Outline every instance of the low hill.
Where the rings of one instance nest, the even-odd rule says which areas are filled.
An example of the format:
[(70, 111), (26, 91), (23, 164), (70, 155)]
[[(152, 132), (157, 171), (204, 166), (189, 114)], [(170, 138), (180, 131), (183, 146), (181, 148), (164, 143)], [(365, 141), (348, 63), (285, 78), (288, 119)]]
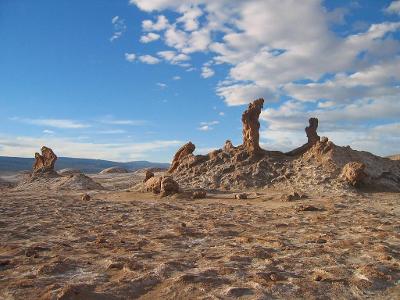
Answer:
[[(118, 167), (127, 169), (131, 171), (144, 168), (168, 168), (170, 164), (166, 163), (160, 163), (145, 161), (139, 161), (125, 162), (123, 163), (104, 160), (92, 159), (86, 159), (62, 157), (59, 157), (56, 164), (56, 170), (59, 170), (67, 168), (78, 169), (85, 173), (97, 173), (107, 168), (114, 167)], [(10, 157), (0, 156), (0, 173), (10, 173), (27, 170), (31, 170), (34, 162), (34, 158), (30, 158)]]
[(386, 157), (392, 160), (400, 160), (400, 154), (396, 154), (398, 155), (393, 155)]

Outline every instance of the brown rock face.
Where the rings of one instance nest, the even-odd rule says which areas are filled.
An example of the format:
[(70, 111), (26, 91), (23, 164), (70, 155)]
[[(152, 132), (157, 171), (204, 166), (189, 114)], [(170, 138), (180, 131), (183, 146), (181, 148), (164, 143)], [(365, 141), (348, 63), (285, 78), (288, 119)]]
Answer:
[(309, 126), (305, 128), (306, 133), (308, 140), (308, 144), (312, 145), (321, 140), (318, 134), (317, 133), (318, 123), (318, 119), (316, 118), (310, 118), (309, 121)]
[(144, 187), (145, 185), (145, 190), (149, 192), (153, 192), (155, 194), (159, 194), (161, 190), (161, 182), (162, 178), (160, 177), (152, 177), (146, 181)]
[(171, 166), (169, 170), (167, 171), (170, 173), (174, 172), (176, 169), (180, 164), (185, 157), (193, 153), (195, 149), (195, 145), (191, 142), (188, 142), (188, 143), (182, 146), (176, 153), (171, 164)]
[(147, 170), (145, 174), (145, 179), (143, 181), (144, 183), (149, 179), (153, 177), (154, 177), (154, 173), (149, 170)]
[(163, 177), (163, 178), (161, 181), (161, 197), (168, 196), (174, 194), (179, 193), (179, 186), (177, 182), (170, 177)]
[(249, 104), (248, 108), (242, 115), (243, 131), (243, 145), (247, 152), (251, 154), (256, 154), (254, 153), (260, 152), (261, 149), (259, 145), (259, 132), (260, 124), (258, 120), (260, 114), (263, 107), (264, 99), (261, 98), (256, 100)]
[(366, 166), (364, 163), (360, 162), (350, 162), (345, 165), (344, 166), (342, 170), (341, 177), (344, 179), (353, 186), (359, 186), (362, 182), (366, 175), (364, 171)]
[[(305, 130), (308, 140), (309, 141), (305, 144), (291, 151), (286, 153), (286, 154), (291, 156), (295, 156), (303, 154), (307, 151), (314, 145), (321, 140), (317, 133), (318, 123), (318, 119), (316, 118), (310, 118), (309, 121), (309, 126), (306, 127)], [(323, 143), (327, 142), (327, 138), (325, 136), (323, 141)]]
[(57, 157), (51, 149), (45, 146), (44, 145), (41, 149), (42, 154), (36, 153), (35, 154), (35, 162), (33, 166), (33, 173), (39, 173), (54, 172), (54, 168)]

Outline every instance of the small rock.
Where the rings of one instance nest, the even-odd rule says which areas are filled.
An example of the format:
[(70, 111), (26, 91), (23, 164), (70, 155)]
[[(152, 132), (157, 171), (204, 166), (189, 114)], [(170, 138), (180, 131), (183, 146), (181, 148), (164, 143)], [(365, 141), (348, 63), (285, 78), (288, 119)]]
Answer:
[(83, 194), (81, 198), (82, 201), (89, 201), (91, 199), (90, 195), (86, 194)]
[(206, 198), (207, 193), (206, 192), (205, 190), (196, 190), (198, 191), (194, 191), (192, 194), (192, 199), (201, 199)]
[(235, 195), (235, 199), (247, 199), (247, 193), (240, 193)]
[(294, 209), (297, 211), (319, 211), (320, 209), (314, 206), (310, 205), (303, 205), (303, 204), (298, 206)]

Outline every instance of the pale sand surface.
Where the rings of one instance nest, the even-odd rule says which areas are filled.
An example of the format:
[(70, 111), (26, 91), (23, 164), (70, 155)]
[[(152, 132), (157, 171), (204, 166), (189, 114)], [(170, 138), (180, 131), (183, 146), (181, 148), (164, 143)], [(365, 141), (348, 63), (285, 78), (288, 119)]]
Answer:
[[(92, 199), (86, 202), (80, 200), (82, 193), (74, 191), (32, 191), (2, 190), (0, 195), (0, 299), (233, 299), (365, 299), (396, 299), (400, 292), (400, 193), (372, 193), (314, 197), (292, 202), (281, 202), (281, 191), (260, 190), (258, 195), (250, 193), (249, 200), (234, 200), (232, 193), (209, 194), (207, 199), (191, 200), (181, 196), (161, 199), (151, 194), (129, 191), (108, 191), (90, 192)], [(299, 211), (295, 208), (302, 204), (317, 207), (318, 211)], [(106, 179), (98, 177), (102, 184), (107, 186)]]

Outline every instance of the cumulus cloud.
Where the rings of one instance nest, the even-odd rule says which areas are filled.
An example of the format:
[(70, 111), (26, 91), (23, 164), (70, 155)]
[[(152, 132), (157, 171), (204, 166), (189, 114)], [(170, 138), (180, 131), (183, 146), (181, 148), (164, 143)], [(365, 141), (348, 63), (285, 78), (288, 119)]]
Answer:
[(129, 62), (131, 62), (135, 61), (136, 57), (137, 56), (133, 53), (125, 53), (125, 59)]
[(141, 55), (143, 56), (139, 56), (139, 60), (144, 63), (149, 64), (157, 64), (161, 62), (158, 58), (151, 55)]
[[(304, 118), (317, 113), (325, 127), (330, 129), (329, 133), (340, 138), (341, 128), (348, 123), (356, 123), (365, 139), (365, 132), (371, 133), (369, 123), (393, 122), (393, 117), (398, 111), (398, 101), (400, 82), (400, 42), (398, 37), (400, 22), (386, 21), (374, 24), (346, 23), (352, 20), (346, 18), (356, 7), (350, 3), (344, 7), (337, 7), (329, 11), (324, 6), (324, 1), (262, 0), (222, 0), (218, 1), (200, 0), (179, 1), (175, 0), (131, 0), (130, 2), (146, 12), (157, 12), (172, 11), (176, 14), (161, 26), (164, 44), (173, 49), (169, 55), (171, 62), (173, 52), (182, 54), (203, 53), (211, 56), (212, 64), (225, 64), (228, 69), (227, 77), (218, 83), (216, 92), (229, 106), (246, 104), (259, 97), (266, 98), (266, 109), (263, 114), (270, 141), (287, 147), (291, 137), (284, 141), (283, 128), (293, 133), (289, 127), (304, 128)], [(400, 14), (400, 0), (382, 8), (385, 13)], [(205, 63), (201, 69), (201, 74), (205, 79), (214, 75), (211, 64)], [(339, 34), (332, 30), (332, 23), (348, 26), (349, 31)], [(284, 122), (278, 122), (275, 115), (290, 118)], [(146, 24), (147, 31), (151, 29), (158, 21)], [(270, 102), (274, 102), (274, 110), (267, 108)], [(201, 130), (210, 130), (210, 125), (205, 124)], [(355, 145), (362, 145), (355, 138), (351, 138)]]
[(391, 2), (391, 3), (385, 10), (385, 12), (393, 14), (399, 14), (400, 16), (400, 0), (398, 0)]
[(181, 53), (177, 53), (176, 51), (168, 50), (166, 51), (159, 51), (157, 54), (158, 56), (162, 58), (166, 61), (172, 64), (175, 64), (182, 65), (182, 61), (183, 62), (190, 60), (190, 58), (188, 55)]
[(140, 39), (140, 42), (145, 43), (149, 43), (157, 40), (161, 37), (159, 36), (161, 35), (151, 32), (147, 34), (142, 36)]
[(203, 131), (209, 131), (214, 129), (214, 127), (212, 126), (219, 124), (219, 121), (212, 121), (208, 122), (201, 122), (199, 128), (198, 126), (198, 130)]
[(202, 70), (201, 76), (204, 78), (208, 78), (214, 76), (215, 72), (210, 68), (206, 66), (204, 66), (203, 65)]
[(144, 20), (142, 23), (142, 29), (145, 31), (159, 31), (163, 30), (167, 28), (169, 24), (168, 20), (165, 16), (161, 15), (159, 15), (156, 22), (154, 22), (151, 20)]

